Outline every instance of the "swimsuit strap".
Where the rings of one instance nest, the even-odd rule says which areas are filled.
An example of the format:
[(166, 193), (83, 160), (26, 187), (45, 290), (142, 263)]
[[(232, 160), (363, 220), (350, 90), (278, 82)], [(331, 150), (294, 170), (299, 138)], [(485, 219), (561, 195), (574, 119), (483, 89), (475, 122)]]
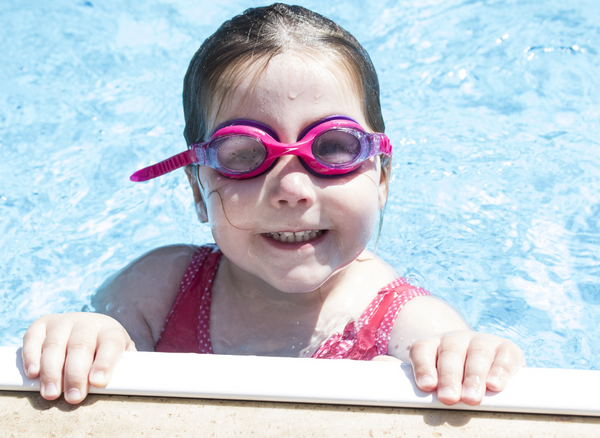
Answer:
[(388, 345), (391, 335), (391, 331), (400, 311), (409, 301), (418, 296), (431, 295), (425, 289), (411, 285), (406, 279), (401, 277), (381, 289), (378, 295), (382, 296), (378, 302), (376, 307), (377, 311), (373, 314), (368, 308), (359, 320), (359, 326), (365, 326), (375, 335), (375, 346), (380, 354), (387, 354)]
[(336, 333), (326, 340), (312, 356), (314, 358), (346, 358), (358, 360), (370, 360), (377, 356), (387, 354), (388, 345), (392, 328), (398, 314), (407, 302), (418, 296), (431, 295), (426, 290), (410, 285), (405, 278), (399, 278), (381, 289), (369, 306), (357, 321), (351, 321), (347, 323), (342, 333)]
[(201, 246), (194, 255), (181, 281), (179, 291), (169, 314), (166, 319), (159, 339), (155, 345), (155, 351), (170, 352), (212, 353), (209, 331), (211, 295), (212, 282), (220, 262), (222, 254), (215, 244)]

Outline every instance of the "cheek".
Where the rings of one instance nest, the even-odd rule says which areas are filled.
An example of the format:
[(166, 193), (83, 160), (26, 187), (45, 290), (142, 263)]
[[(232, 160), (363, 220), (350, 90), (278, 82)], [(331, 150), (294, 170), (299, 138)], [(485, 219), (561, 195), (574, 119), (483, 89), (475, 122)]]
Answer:
[(356, 244), (368, 242), (374, 229), (378, 219), (379, 206), (379, 180), (375, 171), (369, 171), (360, 174), (344, 184), (339, 186), (335, 193), (332, 193), (331, 200), (332, 204), (329, 212), (337, 217), (337, 222), (343, 224), (348, 233), (355, 238), (351, 240)]
[(256, 209), (259, 204), (261, 196), (260, 180), (249, 180), (239, 181), (224, 177), (211, 169), (212, 173), (209, 178), (204, 179), (204, 197), (206, 201), (208, 218), (214, 233), (220, 228), (234, 227), (240, 229), (249, 229), (252, 225), (252, 218), (256, 216)]

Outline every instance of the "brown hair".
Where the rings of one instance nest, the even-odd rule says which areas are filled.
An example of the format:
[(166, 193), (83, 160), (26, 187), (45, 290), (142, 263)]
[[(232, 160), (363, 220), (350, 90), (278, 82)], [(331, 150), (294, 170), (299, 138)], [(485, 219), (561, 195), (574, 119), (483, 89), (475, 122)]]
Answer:
[(216, 99), (226, 97), (249, 62), (262, 63), (265, 68), (272, 57), (287, 50), (309, 51), (315, 54), (328, 54), (355, 79), (364, 99), (364, 112), (369, 128), (377, 132), (384, 132), (384, 125), (379, 98), (379, 85), (377, 75), (368, 54), (353, 36), (331, 20), (302, 7), (276, 3), (270, 6), (248, 9), (243, 13), (223, 23), (219, 29), (203, 43), (192, 59), (184, 80), (183, 101), (186, 126), (183, 134), (188, 144), (203, 140), (211, 134), (207, 130), (210, 122), (208, 118), (217, 104)]

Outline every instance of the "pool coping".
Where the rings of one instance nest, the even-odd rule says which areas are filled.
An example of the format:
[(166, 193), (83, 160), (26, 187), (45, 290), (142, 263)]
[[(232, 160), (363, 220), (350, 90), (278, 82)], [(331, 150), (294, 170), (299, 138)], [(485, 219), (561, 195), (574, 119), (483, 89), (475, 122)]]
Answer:
[[(93, 394), (132, 396), (173, 397), (270, 402), (306, 403), (383, 407), (441, 409), (448, 410), (587, 416), (600, 417), (600, 371), (533, 368), (523, 368), (515, 375), (506, 389), (500, 393), (487, 393), (480, 405), (474, 407), (461, 403), (451, 406), (442, 405), (434, 394), (421, 392), (416, 388), (410, 367), (396, 362), (330, 361), (325, 360), (245, 356), (205, 355), (173, 353), (125, 352), (109, 385), (105, 388), (90, 388)], [(20, 349), (16, 347), (0, 347), (0, 391), (39, 391), (39, 380), (25, 377), (22, 366)]]

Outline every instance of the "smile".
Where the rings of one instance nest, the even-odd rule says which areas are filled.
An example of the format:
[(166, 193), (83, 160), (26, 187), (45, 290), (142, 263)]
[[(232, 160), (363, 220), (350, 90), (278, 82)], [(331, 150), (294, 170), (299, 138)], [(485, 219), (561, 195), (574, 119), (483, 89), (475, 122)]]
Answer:
[(265, 233), (265, 235), (279, 241), (287, 243), (293, 243), (306, 242), (322, 235), (326, 231), (322, 230), (311, 230), (309, 231), (291, 232), (269, 233)]

